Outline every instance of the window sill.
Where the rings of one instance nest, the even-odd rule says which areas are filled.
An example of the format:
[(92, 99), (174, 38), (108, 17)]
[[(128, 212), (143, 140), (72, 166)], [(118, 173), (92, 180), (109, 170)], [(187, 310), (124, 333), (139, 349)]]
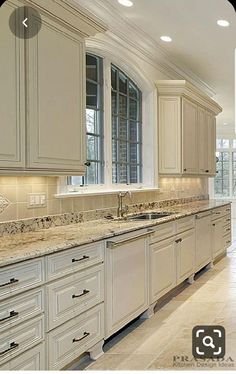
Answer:
[(160, 191), (160, 188), (152, 188), (145, 187), (141, 188), (123, 188), (115, 189), (91, 190), (76, 191), (74, 192), (69, 191), (66, 193), (59, 193), (54, 195), (54, 197), (60, 199), (65, 198), (69, 198), (81, 196), (101, 195), (116, 194), (119, 192), (125, 191), (136, 192), (152, 192), (150, 191), (156, 192)]

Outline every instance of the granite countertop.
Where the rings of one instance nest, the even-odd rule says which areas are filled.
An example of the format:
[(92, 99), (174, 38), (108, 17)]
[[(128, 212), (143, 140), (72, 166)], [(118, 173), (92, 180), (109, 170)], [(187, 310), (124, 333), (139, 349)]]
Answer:
[(77, 246), (113, 237), (117, 235), (124, 234), (136, 230), (146, 228), (168, 222), (191, 215), (229, 204), (230, 201), (204, 200), (184, 204), (171, 206), (155, 210), (167, 212), (173, 212), (174, 214), (160, 219), (148, 221), (136, 221), (104, 219), (93, 221), (89, 221), (81, 223), (39, 230), (27, 233), (6, 235), (1, 237), (0, 252), (0, 267), (29, 259), (35, 258)]

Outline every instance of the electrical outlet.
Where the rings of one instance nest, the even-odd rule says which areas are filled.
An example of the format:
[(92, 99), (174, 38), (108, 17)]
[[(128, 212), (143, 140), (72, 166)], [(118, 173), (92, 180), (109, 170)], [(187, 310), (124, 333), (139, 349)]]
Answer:
[(28, 194), (28, 208), (37, 208), (46, 207), (46, 193), (32, 193)]

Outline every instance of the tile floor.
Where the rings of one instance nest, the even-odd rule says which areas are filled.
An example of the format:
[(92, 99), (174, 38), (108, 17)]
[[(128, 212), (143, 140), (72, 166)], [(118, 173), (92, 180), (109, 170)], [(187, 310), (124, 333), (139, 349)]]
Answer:
[[(213, 269), (201, 272), (193, 285), (185, 285), (182, 291), (174, 297), (155, 313), (151, 319), (147, 320), (138, 319), (128, 326), (107, 342), (104, 347), (105, 354), (95, 362), (91, 361), (87, 355), (74, 370), (145, 370), (168, 369), (176, 370), (180, 369), (197, 370), (209, 369), (218, 370), (235, 370), (236, 366), (236, 241), (233, 233), (233, 244), (229, 250), (227, 256), (215, 265)], [(191, 350), (192, 328), (199, 324), (219, 324), (224, 326), (226, 330), (226, 353), (225, 360), (221, 362), (205, 361), (202, 367), (203, 361), (193, 359)]]

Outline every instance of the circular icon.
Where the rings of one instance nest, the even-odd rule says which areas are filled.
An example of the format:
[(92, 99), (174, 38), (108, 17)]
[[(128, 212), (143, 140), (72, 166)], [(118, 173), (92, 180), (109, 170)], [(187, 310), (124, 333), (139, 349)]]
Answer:
[(204, 340), (202, 341), (204, 346), (213, 348), (214, 350), (215, 346), (213, 342), (213, 338), (210, 336), (206, 336), (202, 339)]
[(25, 6), (17, 8), (13, 11), (9, 19), (9, 26), (13, 34), (19, 38), (24, 39), (29, 39), (37, 35), (41, 28), (42, 23), (40, 14), (37, 10), (31, 7)]

